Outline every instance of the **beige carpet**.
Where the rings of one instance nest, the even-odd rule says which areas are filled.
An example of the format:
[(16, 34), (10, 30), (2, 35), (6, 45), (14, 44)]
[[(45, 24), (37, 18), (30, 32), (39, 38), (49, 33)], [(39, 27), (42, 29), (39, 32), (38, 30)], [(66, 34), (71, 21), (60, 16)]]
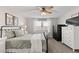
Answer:
[(78, 54), (79, 51), (77, 51), (73, 52), (72, 49), (58, 41), (57, 41), (54, 39), (50, 38), (49, 40), (48, 38), (48, 52), (51, 53), (76, 53), (77, 52)]

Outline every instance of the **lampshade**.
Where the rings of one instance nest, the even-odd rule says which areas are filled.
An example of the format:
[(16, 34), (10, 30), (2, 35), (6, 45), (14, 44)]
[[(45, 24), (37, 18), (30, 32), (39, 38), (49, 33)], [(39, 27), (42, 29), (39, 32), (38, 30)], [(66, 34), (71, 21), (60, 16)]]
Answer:
[(21, 28), (21, 30), (26, 31), (27, 30), (27, 26), (26, 25), (22, 25)]
[(41, 15), (48, 15), (44, 12), (42, 12)]

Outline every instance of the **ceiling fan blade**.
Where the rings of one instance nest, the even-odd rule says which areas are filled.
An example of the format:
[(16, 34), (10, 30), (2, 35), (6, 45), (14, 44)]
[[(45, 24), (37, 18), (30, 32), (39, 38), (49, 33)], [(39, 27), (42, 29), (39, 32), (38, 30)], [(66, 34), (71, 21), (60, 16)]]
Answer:
[(37, 7), (30, 12), (34, 12), (38, 13), (42, 14), (40, 13), (45, 12), (47, 14), (53, 14), (51, 13), (57, 11), (53, 9), (55, 8), (52, 6), (39, 6)]

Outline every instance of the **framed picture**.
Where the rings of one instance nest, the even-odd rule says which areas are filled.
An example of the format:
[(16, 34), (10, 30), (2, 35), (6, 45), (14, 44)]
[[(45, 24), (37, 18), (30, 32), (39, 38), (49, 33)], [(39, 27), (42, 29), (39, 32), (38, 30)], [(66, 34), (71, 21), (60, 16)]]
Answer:
[(14, 25), (14, 16), (10, 14), (6, 13), (5, 14), (5, 25)]
[(15, 17), (14, 15), (14, 25), (17, 26), (18, 26), (18, 17)]

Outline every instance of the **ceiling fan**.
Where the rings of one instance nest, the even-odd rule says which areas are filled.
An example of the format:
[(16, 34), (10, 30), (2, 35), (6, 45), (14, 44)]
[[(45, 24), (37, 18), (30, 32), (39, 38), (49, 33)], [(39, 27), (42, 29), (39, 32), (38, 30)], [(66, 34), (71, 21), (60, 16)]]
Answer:
[(38, 7), (38, 11), (42, 14), (40, 15), (47, 15), (52, 14), (52, 13), (54, 9), (54, 7), (52, 6), (40, 6), (42, 7)]

